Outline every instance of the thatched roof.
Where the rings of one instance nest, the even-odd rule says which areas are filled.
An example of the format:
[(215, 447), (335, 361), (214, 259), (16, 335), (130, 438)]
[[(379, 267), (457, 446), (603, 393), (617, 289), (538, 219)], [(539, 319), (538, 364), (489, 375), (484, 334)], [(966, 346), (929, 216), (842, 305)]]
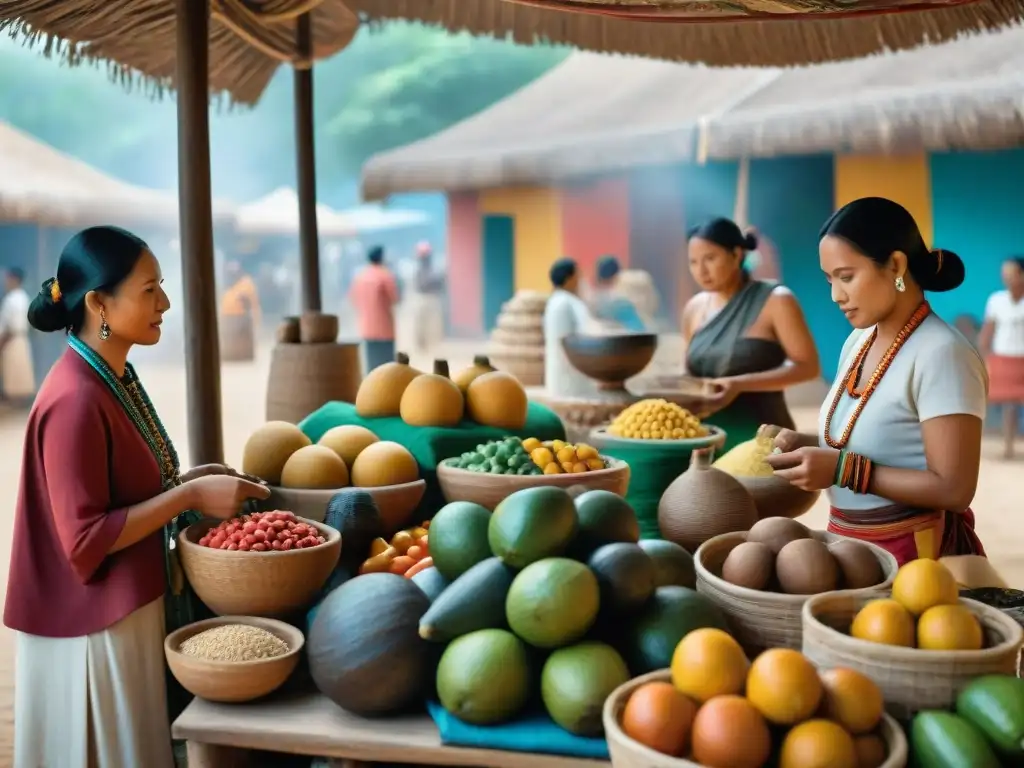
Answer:
[[(84, 225), (107, 221), (128, 225), (135, 223), (172, 223), (178, 220), (178, 199), (176, 194), (135, 186), (112, 177), (0, 121), (0, 221), (23, 221), (55, 226)], [(230, 206), (217, 202), (214, 212), (218, 218), (229, 218), (234, 214)]]
[[(297, 192), (292, 188), (282, 187), (259, 199), (239, 207), (235, 213), (236, 229), (240, 234), (254, 236), (289, 235), (298, 233), (300, 228), (299, 219), (299, 202)], [(318, 203), (316, 207), (318, 232), (323, 237), (347, 237), (355, 234), (355, 230), (346, 218), (325, 204)]]
[(966, 38), (942, 45), (846, 62), (787, 69), (717, 69), (585, 53), (573, 54), (566, 62), (490, 108), (432, 137), (371, 158), (363, 170), (363, 195), (372, 200), (397, 191), (446, 190), (553, 182), (575, 176), (612, 172), (628, 167), (714, 158), (845, 151), (878, 152), (929, 149), (1008, 147), (1024, 143), (1024, 28)]
[[(839, 60), (950, 40), (962, 32), (1002, 28), (1024, 18), (1024, 0), (999, 0), (914, 2), (912, 7), (943, 6), (939, 9), (908, 11), (906, 2), (814, 0), (744, 0), (696, 3), (691, 0), (598, 0), (602, 5), (633, 6), (633, 10), (669, 7), (730, 12), (756, 7), (773, 19), (690, 23), (639, 21), (589, 13), (573, 13), (504, 0), (347, 0), (347, 5), (366, 20), (409, 19), (469, 32), (530, 43), (542, 40), (597, 52), (631, 54), (677, 61), (715, 65), (785, 66)], [(876, 8), (902, 4), (903, 9), (895, 13), (871, 13), (854, 17), (837, 17), (827, 13), (793, 14), (794, 5), (821, 10)]]
[[(0, 30), (7, 29), (14, 36), (25, 36), (32, 44), (42, 44), (47, 55), (58, 53), (71, 63), (105, 60), (110, 64), (113, 77), (129, 83), (141, 75), (146, 86), (160, 92), (174, 87), (176, 51), (175, 0), (3, 0), (0, 4)], [(209, 38), (209, 73), (211, 93), (226, 93), (237, 103), (252, 104), (257, 101), (282, 61), (308, 67), (309, 61), (301, 61), (296, 49), (296, 17), (311, 9), (314, 60), (330, 56), (348, 46), (358, 27), (358, 19), (342, 0), (211, 0), (212, 15)]]

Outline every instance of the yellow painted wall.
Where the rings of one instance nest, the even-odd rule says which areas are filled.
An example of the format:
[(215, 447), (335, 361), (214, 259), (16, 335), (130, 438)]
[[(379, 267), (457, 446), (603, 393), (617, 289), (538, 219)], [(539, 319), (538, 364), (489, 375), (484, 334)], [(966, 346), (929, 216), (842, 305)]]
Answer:
[(915, 218), (926, 242), (930, 246), (933, 240), (933, 219), (931, 185), (928, 157), (925, 153), (911, 155), (893, 156), (845, 155), (835, 157), (835, 203), (837, 208), (855, 199), (868, 196), (879, 196), (889, 198), (903, 205)]
[(560, 192), (556, 189), (537, 187), (514, 187), (480, 191), (479, 209), (482, 214), (502, 214), (514, 217), (515, 257), (515, 287), (517, 291), (527, 289), (547, 292), (550, 288), (548, 273), (551, 264), (562, 256), (562, 218)]

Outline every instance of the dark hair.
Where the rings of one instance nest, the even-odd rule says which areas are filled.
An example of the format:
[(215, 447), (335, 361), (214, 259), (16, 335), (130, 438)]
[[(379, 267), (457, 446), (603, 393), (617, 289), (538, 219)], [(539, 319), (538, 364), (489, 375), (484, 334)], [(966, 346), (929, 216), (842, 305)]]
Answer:
[(1024, 256), (1012, 256), (1004, 259), (1004, 263), (1012, 263), (1016, 265), (1023, 273), (1024, 271)]
[(143, 252), (149, 250), (149, 246), (134, 234), (113, 226), (98, 226), (85, 229), (74, 235), (61, 252), (55, 277), (44, 282), (42, 288), (29, 307), (28, 320), (33, 327), (44, 332), (64, 330), (77, 334), (85, 320), (85, 297), (91, 290), (111, 295), (134, 269)]
[(562, 258), (553, 263), (549, 271), (549, 279), (553, 286), (560, 288), (564, 286), (566, 282), (576, 274), (577, 268), (576, 262), (569, 258)]
[(710, 220), (689, 230), (686, 239), (698, 238), (712, 243), (728, 250), (741, 249), (745, 251), (751, 251), (757, 248), (758, 241), (755, 234), (742, 232), (738, 225), (730, 219), (719, 217)]
[(889, 263), (893, 253), (898, 251), (906, 254), (910, 275), (924, 291), (940, 292), (949, 291), (961, 285), (965, 277), (965, 268), (960, 256), (949, 250), (929, 250), (912, 215), (902, 206), (891, 200), (879, 197), (866, 197), (847, 204), (834, 213), (821, 229), (819, 239), (829, 236), (841, 238), (877, 264), (883, 266)]
[(621, 266), (617, 258), (613, 255), (604, 255), (598, 261), (596, 267), (597, 277), (602, 280), (609, 280), (616, 276), (621, 270)]
[(6, 269), (6, 274), (10, 277), (14, 279), (21, 285), (24, 281), (25, 275), (24, 270), (18, 267), (14, 266)]
[(378, 245), (370, 248), (368, 252), (368, 259), (371, 264), (376, 264), (378, 265), (382, 263), (384, 259), (384, 251), (383, 247)]

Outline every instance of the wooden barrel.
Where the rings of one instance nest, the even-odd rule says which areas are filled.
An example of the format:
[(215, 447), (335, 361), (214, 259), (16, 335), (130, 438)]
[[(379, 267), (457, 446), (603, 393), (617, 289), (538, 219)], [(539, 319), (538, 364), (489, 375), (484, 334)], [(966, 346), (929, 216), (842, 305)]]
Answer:
[(254, 330), (251, 316), (247, 313), (238, 315), (222, 315), (219, 320), (220, 355), (222, 361), (229, 362), (249, 362), (255, 359), (255, 347)]
[(276, 420), (297, 423), (326, 403), (333, 401), (354, 402), (361, 379), (361, 367), (358, 343), (324, 343), (320, 344), (278, 344), (273, 348), (267, 390), (266, 421)]

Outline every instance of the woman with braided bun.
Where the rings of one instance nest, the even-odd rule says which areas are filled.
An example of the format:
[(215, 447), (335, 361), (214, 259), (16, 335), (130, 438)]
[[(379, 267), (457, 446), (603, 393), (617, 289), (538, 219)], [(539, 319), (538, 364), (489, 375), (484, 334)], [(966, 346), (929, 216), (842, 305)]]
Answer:
[(963, 282), (966, 270), (959, 256), (947, 250), (929, 250), (911, 214), (896, 202), (878, 197), (858, 199), (837, 210), (820, 231), (819, 261), (835, 302), (855, 329), (842, 348), (837, 377), (821, 408), (818, 435), (804, 435), (785, 429), (776, 438), (776, 454), (767, 458), (777, 474), (804, 490), (828, 490), (831, 504), (829, 531), (878, 544), (893, 554), (901, 565), (909, 560), (954, 555), (984, 555), (969, 507), (977, 488), (988, 383), (985, 365), (979, 353), (961, 334), (932, 312), (924, 292), (953, 290)]
[(173, 763), (162, 647), (166, 620), (187, 621), (187, 600), (169, 543), (178, 528), (202, 515), (224, 519), (238, 513), (247, 498), (267, 498), (269, 489), (220, 465), (206, 465), (181, 475), (176, 451), (127, 356), (134, 345), (154, 345), (160, 340), (162, 316), (169, 308), (158, 262), (145, 242), (124, 230), (104, 226), (85, 229), (73, 237), (61, 253), (55, 278), (48, 280), (29, 306), (28, 323), (42, 332), (66, 331), (69, 347), (48, 373), (28, 417), (3, 624), (16, 631), (15, 718), (15, 768), (71, 766), (169, 768)]

